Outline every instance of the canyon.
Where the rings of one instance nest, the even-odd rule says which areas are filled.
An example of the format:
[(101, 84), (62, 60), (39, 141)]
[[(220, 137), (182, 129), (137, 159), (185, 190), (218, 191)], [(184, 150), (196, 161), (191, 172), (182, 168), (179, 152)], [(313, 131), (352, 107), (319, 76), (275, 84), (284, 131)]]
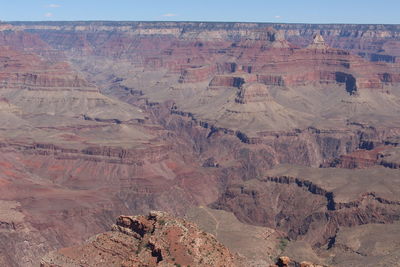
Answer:
[[(400, 25), (316, 25), (294, 24), (175, 22), (1, 22), (0, 30), (0, 266), (92, 266), (102, 264), (106, 266), (174, 266), (267, 266), (278, 264), (281, 257), (288, 256), (299, 266), (301, 262), (311, 262), (323, 266), (397, 266), (399, 261), (400, 175)], [(139, 221), (146, 233), (134, 227)], [(166, 253), (176, 245), (176, 255)], [(134, 250), (138, 258), (128, 257)], [(114, 255), (107, 247), (115, 249)]]

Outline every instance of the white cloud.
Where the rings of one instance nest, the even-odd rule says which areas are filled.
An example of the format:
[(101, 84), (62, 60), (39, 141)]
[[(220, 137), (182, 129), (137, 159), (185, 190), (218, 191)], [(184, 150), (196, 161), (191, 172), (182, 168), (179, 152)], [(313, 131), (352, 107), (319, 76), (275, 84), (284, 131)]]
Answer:
[(278, 19), (282, 17), (280, 15), (276, 15), (276, 16), (274, 17)]
[(177, 16), (177, 14), (169, 13), (161, 15), (164, 17), (173, 17)]
[(58, 8), (62, 6), (58, 4), (51, 4), (46, 7), (53, 8)]
[(49, 13), (45, 13), (44, 16), (47, 17), (53, 17), (53, 13), (47, 12)]

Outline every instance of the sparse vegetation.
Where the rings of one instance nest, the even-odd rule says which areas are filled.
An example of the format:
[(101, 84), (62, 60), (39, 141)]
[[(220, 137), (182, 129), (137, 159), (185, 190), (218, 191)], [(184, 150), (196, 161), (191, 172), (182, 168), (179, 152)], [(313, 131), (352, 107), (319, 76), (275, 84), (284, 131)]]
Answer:
[(289, 241), (287, 238), (280, 238), (279, 245), (279, 249), (283, 252), (287, 246)]

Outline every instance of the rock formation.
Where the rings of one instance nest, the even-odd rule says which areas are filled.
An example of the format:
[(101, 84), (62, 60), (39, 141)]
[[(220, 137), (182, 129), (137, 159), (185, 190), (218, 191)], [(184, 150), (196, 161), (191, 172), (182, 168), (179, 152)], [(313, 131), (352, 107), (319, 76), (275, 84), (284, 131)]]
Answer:
[(252, 84), (247, 84), (239, 88), (239, 90), (237, 94), (237, 98), (234, 100), (238, 103), (245, 104), (245, 103), (258, 102), (267, 102), (270, 98), (268, 91), (268, 89), (266, 85), (258, 83), (254, 83)]
[(279, 257), (275, 265), (271, 265), (270, 267), (298, 267), (296, 266), (305, 267), (326, 267), (326, 265), (315, 264), (311, 262), (305, 261), (303, 261), (299, 263), (295, 261), (293, 261), (290, 257), (284, 256), (280, 256), (282, 257)]
[(314, 35), (312, 44), (309, 45), (308, 48), (313, 49), (327, 49), (328, 47), (328, 46), (325, 42), (324, 38), (318, 33), (315, 35)]
[(76, 247), (64, 248), (45, 256), (41, 262), (40, 267), (75, 266), (179, 266), (224, 266), (229, 267), (238, 266), (233, 255), (211, 235), (198, 229), (196, 225), (181, 219), (175, 218), (165, 213), (152, 211), (148, 216), (119, 216), (111, 232), (103, 233), (93, 237), (84, 244)]
[[(365, 170), (315, 169), (294, 168), (287, 166), (281, 166), (276, 169), (269, 171), (269, 175), (280, 175), (285, 174), (294, 176), (271, 176), (265, 179), (253, 180), (228, 187), (225, 193), (212, 207), (222, 209), (233, 212), (241, 221), (256, 225), (270, 227), (287, 233), (290, 240), (303, 240), (315, 247), (320, 247), (327, 244), (317, 238), (318, 236), (329, 241), (328, 247), (332, 247), (335, 243), (336, 233), (345, 227), (355, 227), (366, 224), (383, 223), (391, 224), (399, 219), (400, 203), (396, 193), (399, 189), (397, 185), (398, 171), (394, 170), (378, 168)], [(371, 192), (377, 190), (375, 178), (378, 174), (390, 180), (380, 180), (379, 184), (384, 183), (388, 186), (377, 191)], [(389, 256), (381, 260), (390, 260)], [(311, 208), (307, 212), (305, 207)], [(305, 181), (303, 177), (310, 179)]]

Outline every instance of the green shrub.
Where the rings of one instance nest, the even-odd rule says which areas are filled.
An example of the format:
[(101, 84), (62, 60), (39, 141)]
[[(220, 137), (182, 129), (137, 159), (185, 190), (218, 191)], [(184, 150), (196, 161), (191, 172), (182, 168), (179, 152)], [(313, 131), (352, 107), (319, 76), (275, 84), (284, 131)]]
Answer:
[(281, 238), (279, 242), (279, 249), (283, 252), (287, 246), (289, 241), (287, 238)]

